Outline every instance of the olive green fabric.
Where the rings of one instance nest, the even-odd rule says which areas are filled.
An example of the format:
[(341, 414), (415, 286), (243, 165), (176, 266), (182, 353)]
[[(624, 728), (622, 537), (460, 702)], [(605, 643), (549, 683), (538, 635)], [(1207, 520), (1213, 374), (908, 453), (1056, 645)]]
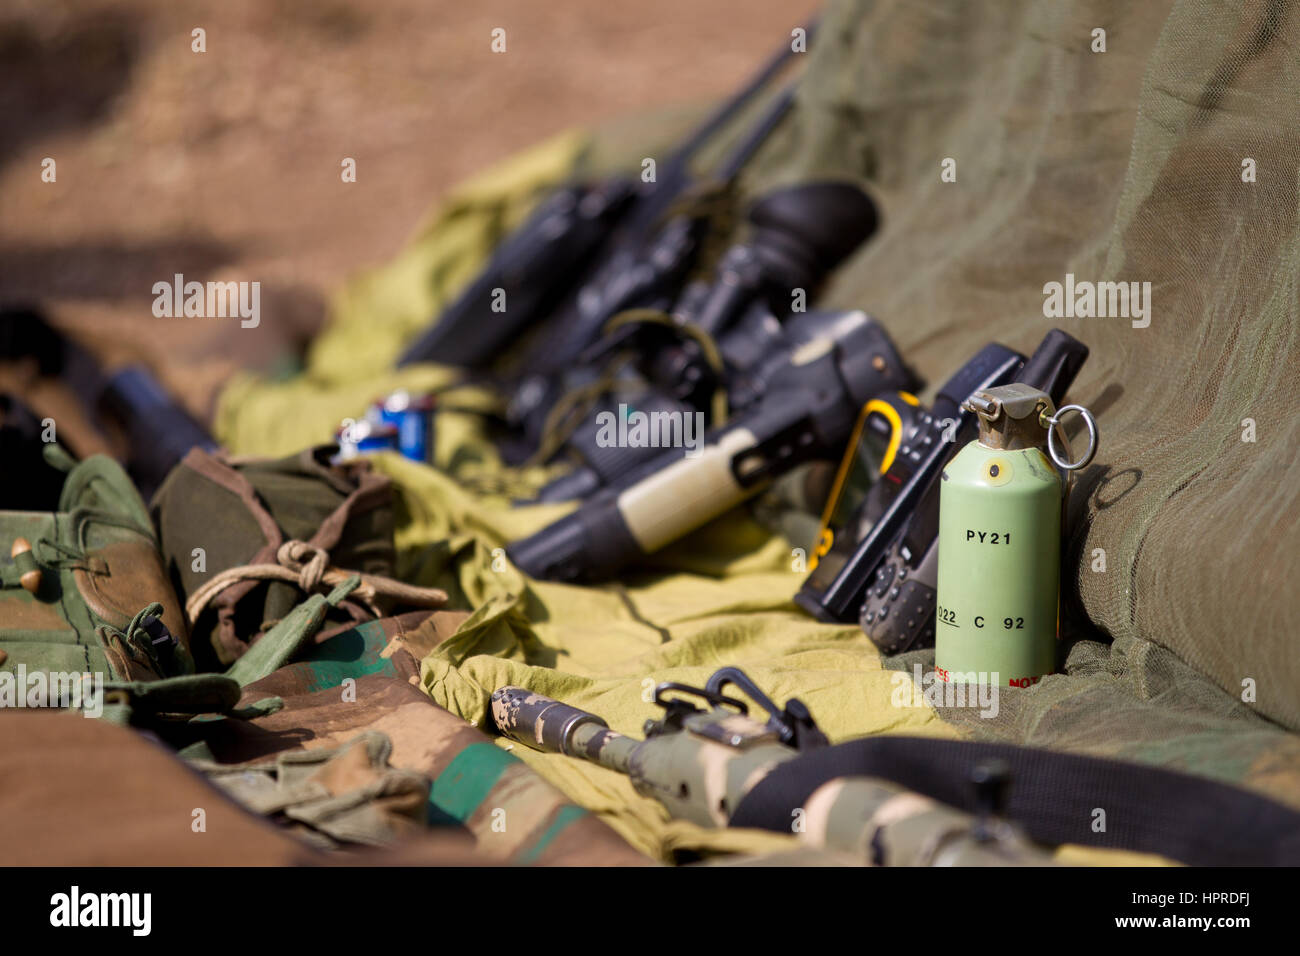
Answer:
[[(229, 461), (199, 449), (193, 449), (167, 477), (150, 504), (167, 570), (177, 589), (187, 600), (219, 573), (247, 564), (276, 564), (279, 548), (288, 541), (300, 541), (327, 552), (330, 566), (371, 575), (392, 576), (394, 564), (392, 495), (386, 480), (373, 473), (364, 459), (331, 466), (332, 446), (316, 446), (282, 458)], [(308, 597), (296, 581), (240, 581), (215, 596), (192, 624), (193, 645), (199, 670), (220, 670), (241, 658), (255, 641)], [(360, 605), (346, 600), (341, 608), (325, 607), (332, 621), (342, 623), (373, 616)]]
[[(540, 479), (502, 469), (476, 409), (492, 410), (498, 398), (475, 388), (444, 392), (434, 470), (385, 455), (375, 461), (398, 487), (398, 576), (447, 589), (471, 617), (423, 660), (422, 685), (438, 704), (481, 724), (489, 691), (516, 682), (602, 714), (614, 729), (636, 734), (653, 709), (644, 695), (657, 679), (700, 681), (720, 665), (741, 665), (777, 700), (800, 696), (834, 740), (871, 733), (967, 734), (1135, 759), (1242, 783), (1300, 806), (1300, 697), (1300, 659), (1292, 630), (1300, 525), (1293, 474), (1300, 426), (1288, 412), (1300, 383), (1295, 267), (1297, 245), (1299, 14), (1276, 4), (960, 2), (844, 2), (829, 5), (790, 119), (743, 174), (746, 194), (814, 176), (857, 178), (879, 197), (881, 232), (842, 268), (819, 306), (867, 308), (880, 319), (931, 389), (990, 339), (1028, 351), (1055, 325), (1086, 341), (1093, 353), (1070, 396), (1096, 412), (1103, 436), (1098, 460), (1080, 475), (1072, 504), (1064, 626), (1074, 645), (1061, 674), (1001, 695), (998, 717), (899, 704), (913, 665), (933, 662), (929, 651), (883, 661), (856, 628), (816, 624), (789, 601), (801, 580), (787, 542), (739, 509), (671, 547), (617, 584), (588, 588), (525, 581), (496, 549), (565, 513), (565, 506), (508, 508), (508, 494)], [(559, 182), (579, 159), (576, 138), (565, 136), (508, 162), (457, 195), (397, 263), (348, 286), (304, 376), (281, 386), (240, 379), (223, 396), (220, 434), (236, 451), (282, 454), (321, 439), (375, 396), (397, 386), (446, 389), (455, 376), (434, 366), (382, 372), (385, 361), (466, 278), (505, 225), (519, 220), (543, 184)], [(644, 850), (662, 857), (709, 847), (771, 851), (772, 835), (711, 834), (674, 822), (608, 770), (514, 748), (514, 752)], [(1069, 274), (1085, 281), (1151, 282), (1151, 324), (1137, 329), (1129, 318), (1060, 318), (1044, 315), (1044, 286)], [(629, 169), (662, 142), (666, 122), (597, 133), (590, 156), (620, 156)], [(1242, 181), (1244, 158), (1254, 159), (1255, 181)], [(1094, 30), (1105, 29), (1105, 52), (1093, 52)]]
[[(1102, 434), (1099, 457), (1078, 479), (1069, 565), (1088, 620), (1107, 635), (1166, 647), (1237, 700), (1253, 689), (1248, 709), (1300, 729), (1300, 661), (1293, 622), (1300, 610), (1300, 501), (1294, 474), (1300, 442), (1300, 420), (1290, 412), (1300, 391), (1300, 349), (1296, 276), (1300, 166), (1300, 116), (1292, 107), (1300, 90), (1300, 10), (1279, 2), (957, 3), (923, 2), (832, 3), (790, 124), (750, 172), (753, 189), (816, 174), (864, 177), (878, 191), (884, 217), (880, 235), (841, 270), (824, 304), (867, 307), (887, 325), (904, 354), (933, 387), (988, 339), (1029, 350), (1053, 324), (1084, 340), (1093, 351), (1070, 397), (1096, 410)], [(1043, 286), (1068, 274), (1080, 280), (1151, 282), (1150, 327), (1136, 329), (1127, 318), (1047, 318)], [(956, 182), (941, 181), (944, 159), (956, 160)], [(1093, 52), (1095, 29), (1105, 30), (1105, 52)], [(1253, 160), (1254, 181), (1243, 182), (1244, 161)]]
[[(124, 470), (110, 458), (96, 455), (76, 464), (58, 445), (46, 447), (46, 458), (66, 473), (56, 513), (0, 512), (0, 671), (99, 675), (104, 682), (151, 680), (193, 672), (182, 610), (164, 571), (148, 513)], [(158, 642), (142, 629), (143, 621), (156, 615), (175, 640)], [(30, 545), (28, 565), (20, 565), (10, 552), (20, 538)], [(24, 570), (39, 570), (39, 583), (31, 593), (20, 585)]]
[[(110, 701), (103, 714), (115, 723), (150, 727), (167, 735), (177, 747), (186, 746), (187, 737), (204, 730), (178, 731), (177, 719), (194, 715), (207, 722), (222, 714), (240, 720), (275, 712), (283, 705), (278, 696), (263, 696), (238, 709), (242, 689), (266, 680), (270, 675), (304, 665), (289, 665), (291, 659), (312, 657), (312, 641), (321, 631), (329, 611), (338, 606), (362, 581), (354, 574), (327, 595), (311, 594), (262, 635), (260, 639), (222, 674), (190, 674), (148, 681), (114, 681), (105, 685)], [(360, 663), (345, 672), (354, 677), (366, 672)], [(369, 622), (380, 627), (394, 619)]]
[(362, 581), (355, 574), (326, 595), (316, 594), (308, 596), (272, 627), (225, 672), (227, 676), (242, 686), (261, 680), (290, 661), (306, 641), (320, 631), (329, 611), (340, 604)]

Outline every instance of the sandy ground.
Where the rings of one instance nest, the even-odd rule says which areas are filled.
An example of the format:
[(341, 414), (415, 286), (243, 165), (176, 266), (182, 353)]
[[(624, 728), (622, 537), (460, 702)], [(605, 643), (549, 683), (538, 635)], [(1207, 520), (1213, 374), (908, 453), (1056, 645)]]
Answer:
[[(55, 320), (110, 361), (142, 356), (198, 414), (206, 414), (221, 382), (238, 366), (269, 368), (300, 349), (323, 318), (323, 299), (348, 273), (391, 256), (448, 186), (511, 152), (568, 126), (596, 124), (626, 112), (715, 99), (737, 86), (818, 4), (804, 0), (662, 0), (652, 4), (591, 0), (452, 2), (445, 0), (207, 0), (179, 3), (168, 0), (5, 0), (0, 19), (0, 300), (44, 303)], [(195, 279), (261, 280), (263, 326), (241, 331), (235, 323), (161, 320), (151, 314), (153, 284), (178, 272)], [(340, 161), (357, 159), (357, 183), (341, 182)], [(506, 54), (491, 52), (492, 29), (506, 29)], [(55, 160), (56, 182), (42, 182), (42, 161)], [(205, 30), (206, 53), (192, 50), (194, 28)]]

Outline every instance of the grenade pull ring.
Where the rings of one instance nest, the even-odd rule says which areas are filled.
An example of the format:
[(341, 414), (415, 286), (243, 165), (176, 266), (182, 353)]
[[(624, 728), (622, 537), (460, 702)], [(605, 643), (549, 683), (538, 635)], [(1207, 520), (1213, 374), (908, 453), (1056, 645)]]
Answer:
[[(1097, 451), (1099, 442), (1097, 425), (1091, 412), (1083, 406), (1072, 404), (1061, 407), (1054, 415), (1044, 415), (1041, 420), (1047, 430), (1048, 439), (1047, 444), (1048, 454), (1056, 465), (1067, 472), (1073, 472), (1087, 466), (1093, 459)], [(1058, 428), (1063, 433), (1061, 422), (1065, 415), (1071, 411), (1076, 412), (1082, 417), (1087, 428), (1089, 441), (1087, 450), (1082, 458), (1075, 462), (1070, 462), (1068, 458), (1068, 440), (1062, 438), (1067, 444), (1066, 452), (1062, 453), (1056, 444)]]

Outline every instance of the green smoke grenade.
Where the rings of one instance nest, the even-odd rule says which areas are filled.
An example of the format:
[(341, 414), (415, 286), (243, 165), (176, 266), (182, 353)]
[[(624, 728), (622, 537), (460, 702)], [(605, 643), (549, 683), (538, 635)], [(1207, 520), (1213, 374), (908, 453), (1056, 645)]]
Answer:
[(979, 437), (964, 447), (947, 465), (941, 477), (935, 664), (942, 680), (992, 683), (999, 686), (1028, 686), (1054, 670), (1059, 602), (1062, 480), (1047, 454), (1049, 428), (1055, 414), (1051, 399), (1040, 390), (1018, 383), (976, 392), (966, 404), (979, 417)]

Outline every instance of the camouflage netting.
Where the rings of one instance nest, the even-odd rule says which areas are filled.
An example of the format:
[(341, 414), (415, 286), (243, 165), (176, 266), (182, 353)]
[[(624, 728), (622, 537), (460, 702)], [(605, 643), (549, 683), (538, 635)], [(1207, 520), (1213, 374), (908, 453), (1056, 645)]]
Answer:
[[(835, 739), (880, 732), (978, 735), (1138, 759), (1244, 783), (1300, 807), (1300, 692), (1300, 659), (1293, 634), (1300, 541), (1296, 473), (1300, 428), (1291, 407), (1300, 391), (1296, 285), (1300, 12), (1276, 3), (846, 2), (832, 3), (810, 54), (793, 116), (744, 173), (746, 195), (811, 176), (861, 179), (880, 199), (881, 232), (843, 268), (819, 305), (870, 309), (932, 387), (991, 339), (1027, 352), (1055, 325), (1085, 341), (1093, 351), (1070, 397), (1098, 414), (1101, 452), (1077, 480), (1065, 626), (1073, 645), (1063, 672), (1028, 690), (1004, 692), (996, 720), (977, 720), (970, 711), (903, 711), (890, 705), (890, 668), (911, 670), (929, 651), (881, 662), (857, 629), (817, 624), (795, 610), (789, 546), (737, 511), (655, 557), (658, 577), (640, 572), (604, 589), (542, 584), (492, 569), (492, 548), (544, 526), (564, 508), (510, 509), (500, 491), (528, 476), (504, 475), (469, 406), (491, 407), (492, 396), (461, 391), (461, 411), (440, 416), (436, 471), (387, 457), (378, 462), (403, 492), (399, 572), (416, 583), (443, 586), (475, 614), (423, 661), (423, 686), (440, 705), (481, 722), (492, 687), (517, 682), (606, 715), (615, 729), (636, 733), (650, 709), (641, 696), (646, 678), (700, 681), (721, 664), (742, 665), (779, 700), (798, 693)], [(559, 137), (464, 187), (395, 264), (356, 281), (338, 300), (333, 327), (317, 344), (308, 375), (283, 386), (240, 380), (226, 392), (219, 429), (236, 453), (286, 454), (319, 440), (385, 388), (445, 386), (451, 373), (431, 367), (385, 372), (398, 347), (468, 278), (490, 244), (576, 162), (581, 138)], [(529, 752), (520, 756), (651, 853), (697, 842), (603, 769)], [(1151, 283), (1150, 325), (1136, 328), (1130, 318), (1047, 318), (1044, 284), (1077, 280)], [(684, 125), (679, 115), (611, 126), (587, 144), (587, 167), (630, 166), (661, 149)], [(944, 160), (955, 160), (956, 182), (941, 180)]]
[[(1122, 663), (1075, 656), (1090, 685), (1122, 673), (1142, 698), (1197, 700), (1206, 716), (1253, 710), (1293, 729), (1300, 727), (1300, 659), (1294, 634), (1294, 587), (1300, 567), (1300, 517), (1294, 473), (1300, 451), (1300, 427), (1290, 411), (1300, 389), (1296, 280), (1300, 123), (1296, 115), (1300, 13), (1283, 3), (1044, 4), (859, 3), (838, 5), (825, 28), (786, 141), (752, 170), (755, 185), (816, 175), (862, 176), (880, 191), (885, 221), (880, 237), (843, 269), (828, 305), (864, 305), (880, 316), (928, 382), (942, 381), (957, 360), (992, 338), (1026, 351), (1055, 323), (1090, 344), (1093, 353), (1071, 396), (1097, 411), (1103, 436), (1101, 455), (1079, 480), (1073, 517), (1078, 590), (1089, 621), (1115, 639)], [(1151, 282), (1151, 325), (1141, 329), (1125, 318), (1045, 319), (1043, 286), (1070, 273), (1080, 280)], [(1023, 731), (1044, 744), (1074, 736), (1058, 719), (1063, 693), (1047, 688), (1024, 703)], [(1126, 728), (1136, 715), (1115, 702), (1094, 715), (1088, 736), (1166, 738), (1165, 720)], [(1193, 690), (1199, 677), (1145, 643), (1166, 648), (1228, 693)], [(940, 163), (956, 159), (956, 183), (941, 182)], [(1249, 680), (1258, 694), (1250, 707), (1240, 701)], [(1105, 29), (1105, 52), (1093, 52), (1097, 28)]]

